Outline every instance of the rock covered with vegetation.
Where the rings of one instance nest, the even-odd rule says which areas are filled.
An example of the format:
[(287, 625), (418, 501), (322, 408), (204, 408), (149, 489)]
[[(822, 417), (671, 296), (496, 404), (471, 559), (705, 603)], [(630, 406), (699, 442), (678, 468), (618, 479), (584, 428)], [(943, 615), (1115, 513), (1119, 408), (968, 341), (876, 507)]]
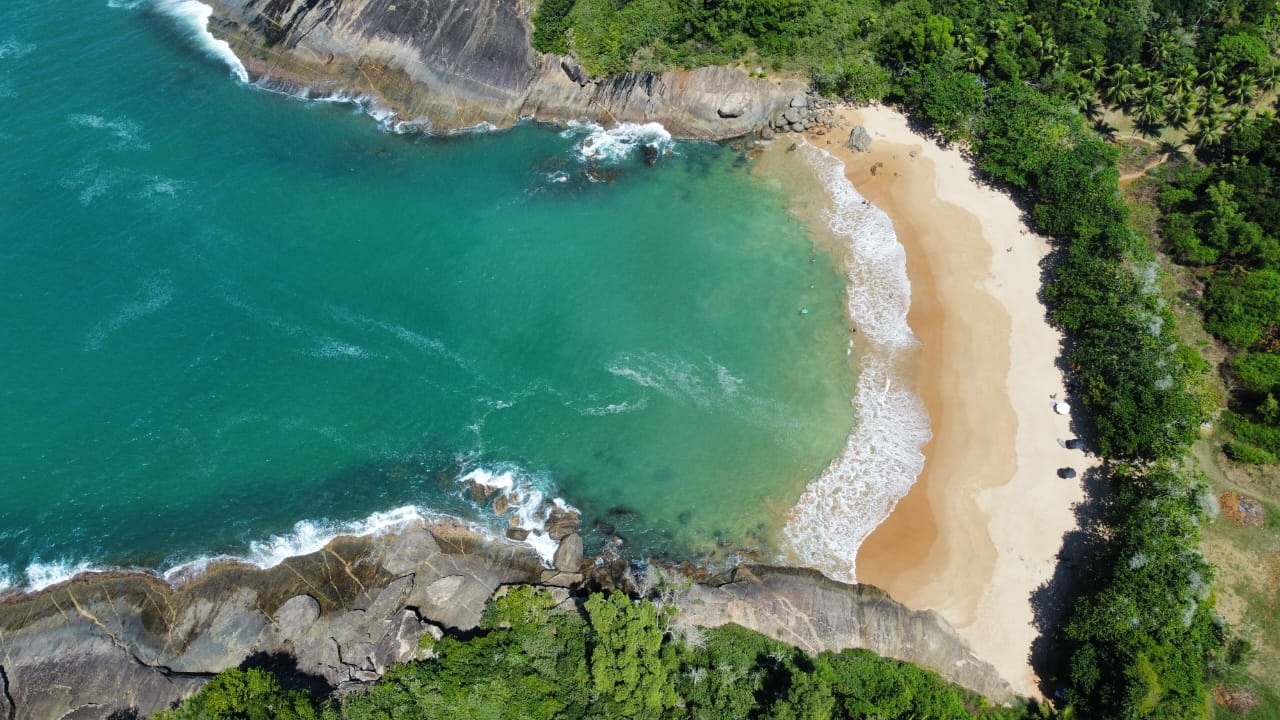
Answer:
[[(583, 703), (603, 676), (630, 676), (661, 665), (686, 640), (696, 646), (705, 634), (696, 624), (738, 623), (819, 654), (858, 646), (921, 664), (970, 690), (947, 690), (971, 703), (974, 690), (1004, 701), (1011, 693), (994, 669), (976, 659), (955, 632), (936, 614), (910, 611), (874, 588), (837, 584), (813, 572), (761, 567), (740, 570), (731, 582), (701, 585), (665, 577), (655, 570), (635, 574), (624, 562), (594, 568), (595, 577), (546, 569), (528, 546), (483, 536), (455, 523), (440, 522), (371, 538), (339, 538), (320, 551), (265, 569), (222, 563), (173, 587), (153, 576), (126, 572), (86, 576), (38, 594), (9, 596), (0, 601), (0, 717), (31, 718), (63, 717), (108, 718), (119, 712), (153, 713), (189, 696), (225, 668), (271, 668), (280, 678), (240, 672), (222, 675), (202, 697), (223, 699), (193, 701), (194, 717), (258, 717), (225, 709), (234, 697), (269, 696), (297, 708), (314, 707), (314, 699), (357, 691), (383, 678), (408, 683), (423, 666), (398, 664), (434, 655), (460, 659), (447, 667), (452, 701), (470, 693), (498, 701), (528, 692), (527, 684), (559, 703)], [(535, 663), (536, 675), (508, 685), (505, 674), (529, 660), (518, 654), (503, 662), (509, 643), (540, 643), (539, 653), (586, 662), (582, 644), (595, 632), (592, 648), (608, 641), (617, 645), (606, 665), (592, 665), (591, 681), (565, 667)], [(626, 587), (657, 602), (632, 605), (621, 595), (585, 603), (590, 626), (573, 609), (587, 597), (585, 583)], [(751, 637), (772, 649), (783, 647), (747, 631), (723, 629), (707, 637)], [(630, 628), (641, 627), (650, 637), (632, 657)], [(931, 687), (945, 685), (929, 671), (901, 670)], [(522, 634), (471, 638), (477, 631), (504, 630), (517, 623)], [(639, 701), (617, 687), (612, 690), (628, 708)], [(648, 683), (640, 695), (677, 692)], [(507, 592), (515, 599), (493, 606), (489, 598)], [(734, 661), (763, 678), (768, 668), (747, 668), (745, 656)], [(315, 697), (279, 691), (279, 682), (291, 690), (309, 689)], [(819, 634), (803, 638), (793, 630), (802, 625)], [(569, 574), (577, 588), (558, 587)], [(590, 662), (605, 663), (606, 654), (594, 654)], [(552, 613), (551, 596), (562, 608)]]
[(670, 633), (673, 611), (646, 601), (634, 601), (619, 593), (591, 595), (580, 608), (530, 587), (516, 587), (490, 604), (475, 636), (426, 643), (431, 658), (397, 665), (366, 692), (353, 692), (332, 703), (282, 686), (261, 670), (233, 670), (220, 676), (174, 711), (158, 714), (158, 720), (217, 720), (248, 717), (377, 719), (388, 718), (508, 718), (515, 720), (594, 718), (768, 718), (777, 720), (807, 718), (933, 718), (940, 720), (1031, 717), (1028, 707), (990, 707), (982, 698), (946, 683), (930, 672), (860, 650), (809, 654), (734, 625), (695, 633)]
[(604, 124), (660, 122), (677, 138), (719, 139), (743, 136), (762, 126), (806, 88), (802, 81), (770, 79), (729, 67), (667, 68), (601, 75), (596, 66), (538, 52), (530, 43), (529, 4), (515, 0), (439, 1), (324, 0), (320, 2), (210, 0), (215, 13), (209, 30), (228, 41), (256, 82), (300, 95), (362, 98), (400, 126), (444, 133), (487, 124), (505, 128), (528, 116), (550, 122), (589, 120)]

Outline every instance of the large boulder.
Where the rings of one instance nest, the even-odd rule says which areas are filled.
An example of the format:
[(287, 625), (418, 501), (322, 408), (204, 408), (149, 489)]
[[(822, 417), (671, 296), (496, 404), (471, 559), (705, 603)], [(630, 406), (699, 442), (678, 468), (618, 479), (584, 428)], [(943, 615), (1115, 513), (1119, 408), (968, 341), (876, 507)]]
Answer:
[(583, 542), (580, 535), (574, 533), (565, 537), (560, 543), (554, 555), (554, 567), (563, 572), (575, 572), (581, 567), (583, 556)]
[(868, 150), (872, 142), (872, 138), (864, 126), (858, 125), (853, 128), (846, 144), (849, 148), (860, 152), (864, 152)]

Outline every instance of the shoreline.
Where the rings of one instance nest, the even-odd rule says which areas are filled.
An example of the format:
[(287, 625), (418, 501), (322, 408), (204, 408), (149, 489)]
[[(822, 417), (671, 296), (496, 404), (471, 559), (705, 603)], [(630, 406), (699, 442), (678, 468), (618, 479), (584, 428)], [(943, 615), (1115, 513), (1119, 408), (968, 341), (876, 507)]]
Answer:
[(957, 149), (945, 149), (912, 131), (903, 115), (883, 106), (838, 111), (845, 128), (864, 124), (874, 140), (868, 152), (859, 153), (844, 146), (847, 130), (807, 139), (845, 162), (845, 174), (861, 194), (888, 214), (906, 254), (912, 294), (908, 323), (921, 342), (912, 369), (914, 385), (930, 416), (933, 438), (924, 446), (925, 465), (914, 485), (858, 549), (857, 580), (881, 587), (909, 607), (940, 612), (985, 660), (991, 661), (1020, 694), (1039, 695), (1028, 655), (1037, 636), (1030, 594), (1052, 576), (1062, 536), (1077, 526), (1071, 507), (1083, 497), (1079, 480), (1060, 480), (1054, 472), (1061, 466), (1082, 469), (1094, 463), (1080, 452), (1061, 449), (1055, 440), (1070, 437), (1069, 419), (1052, 413), (1051, 397), (1064, 393), (1064, 379), (1056, 364), (1061, 335), (1049, 325), (1040, 298), (1040, 261), (1049, 251), (1046, 240), (1031, 233), (1012, 198), (975, 182), (972, 166)]

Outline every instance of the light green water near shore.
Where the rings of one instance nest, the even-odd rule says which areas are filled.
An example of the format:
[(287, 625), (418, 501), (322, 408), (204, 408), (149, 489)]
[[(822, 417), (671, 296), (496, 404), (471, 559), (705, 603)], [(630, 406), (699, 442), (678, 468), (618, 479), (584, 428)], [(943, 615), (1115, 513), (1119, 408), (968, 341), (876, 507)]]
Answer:
[[(237, 83), (174, 18), (145, 3), (76, 2), (49, 13), (47, 3), (17, 0), (0, 7), (0, 343), (0, 428), (0, 584), (38, 586), (79, 566), (165, 567), (220, 552), (267, 562), (370, 515), (408, 506), (498, 522), (474, 504), (458, 477), (482, 469), (582, 509), (587, 525), (625, 535), (631, 553), (700, 558), (719, 543), (777, 550), (777, 531), (804, 486), (840, 453), (852, 425), (853, 378), (844, 310), (845, 279), (789, 216), (779, 183), (755, 176), (732, 148), (632, 134), (669, 150), (650, 168), (625, 135), (538, 127), (444, 139), (392, 135), (348, 105), (300, 102)], [(579, 147), (593, 133), (619, 156), (586, 163)], [(588, 167), (612, 181), (591, 182)]]

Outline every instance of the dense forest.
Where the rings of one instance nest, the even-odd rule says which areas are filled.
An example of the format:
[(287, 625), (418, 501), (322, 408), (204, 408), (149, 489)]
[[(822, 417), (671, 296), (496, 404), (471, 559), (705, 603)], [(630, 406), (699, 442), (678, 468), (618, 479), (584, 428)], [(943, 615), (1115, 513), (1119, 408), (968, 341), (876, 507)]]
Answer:
[[(1199, 530), (1213, 507), (1203, 478), (1185, 458), (1214, 409), (1203, 388), (1213, 368), (1179, 337), (1163, 286), (1156, 250), (1193, 269), (1203, 286), (1195, 298), (1207, 329), (1231, 351), (1224, 369), (1233, 397), (1222, 421), (1234, 435), (1224, 450), (1238, 463), (1275, 463), (1280, 455), (1280, 179), (1280, 123), (1272, 111), (1280, 78), (1280, 11), (1272, 0), (540, 0), (533, 17), (538, 50), (571, 54), (594, 76), (630, 70), (742, 63), (753, 72), (805, 73), (819, 92), (852, 100), (897, 102), (944, 141), (964, 144), (984, 178), (1013, 192), (1056, 248), (1044, 295), (1053, 319), (1069, 335), (1064, 357), (1076, 397), (1086, 406), (1110, 490), (1097, 524), (1086, 529), (1094, 542), (1063, 623), (1049, 637), (1058, 663), (1044, 680), (1062, 718), (1205, 718), (1212, 712), (1206, 689), (1248, 653), (1214, 609), (1213, 570), (1199, 552)], [(855, 651), (813, 657), (737, 628), (673, 633), (670, 617), (651, 603), (595, 595), (580, 612), (554, 610), (545, 595), (521, 589), (494, 603), (476, 637), (440, 640), (430, 659), (398, 666), (370, 691), (334, 704), (281, 688), (271, 676), (254, 670), (228, 672), (166, 718), (295, 717), (395, 718), (472, 717), (916, 718), (1035, 717), (1040, 708), (993, 709), (923, 670)], [(1182, 158), (1161, 168), (1159, 248), (1135, 230), (1119, 189), (1115, 132), (1103, 119), (1117, 114)]]
[(944, 682), (931, 672), (858, 650), (812, 656), (735, 625), (704, 631), (681, 625), (671, 607), (618, 594), (590, 596), (581, 607), (560, 608), (547, 592), (519, 586), (488, 605), (480, 629), (470, 638), (426, 639), (419, 652), (427, 658), (394, 666), (369, 692), (348, 694), (339, 702), (318, 698), (303, 690), (286, 690), (275, 676), (258, 668), (225, 670), (179, 708), (159, 714), (156, 720), (229, 720), (236, 718), (295, 720), (423, 720), (475, 718), (535, 720), (594, 718), (680, 719), (765, 718), (776, 720), (856, 718), (960, 720), (967, 718), (1008, 719), (1038, 717), (1037, 707), (992, 708), (981, 698)]

